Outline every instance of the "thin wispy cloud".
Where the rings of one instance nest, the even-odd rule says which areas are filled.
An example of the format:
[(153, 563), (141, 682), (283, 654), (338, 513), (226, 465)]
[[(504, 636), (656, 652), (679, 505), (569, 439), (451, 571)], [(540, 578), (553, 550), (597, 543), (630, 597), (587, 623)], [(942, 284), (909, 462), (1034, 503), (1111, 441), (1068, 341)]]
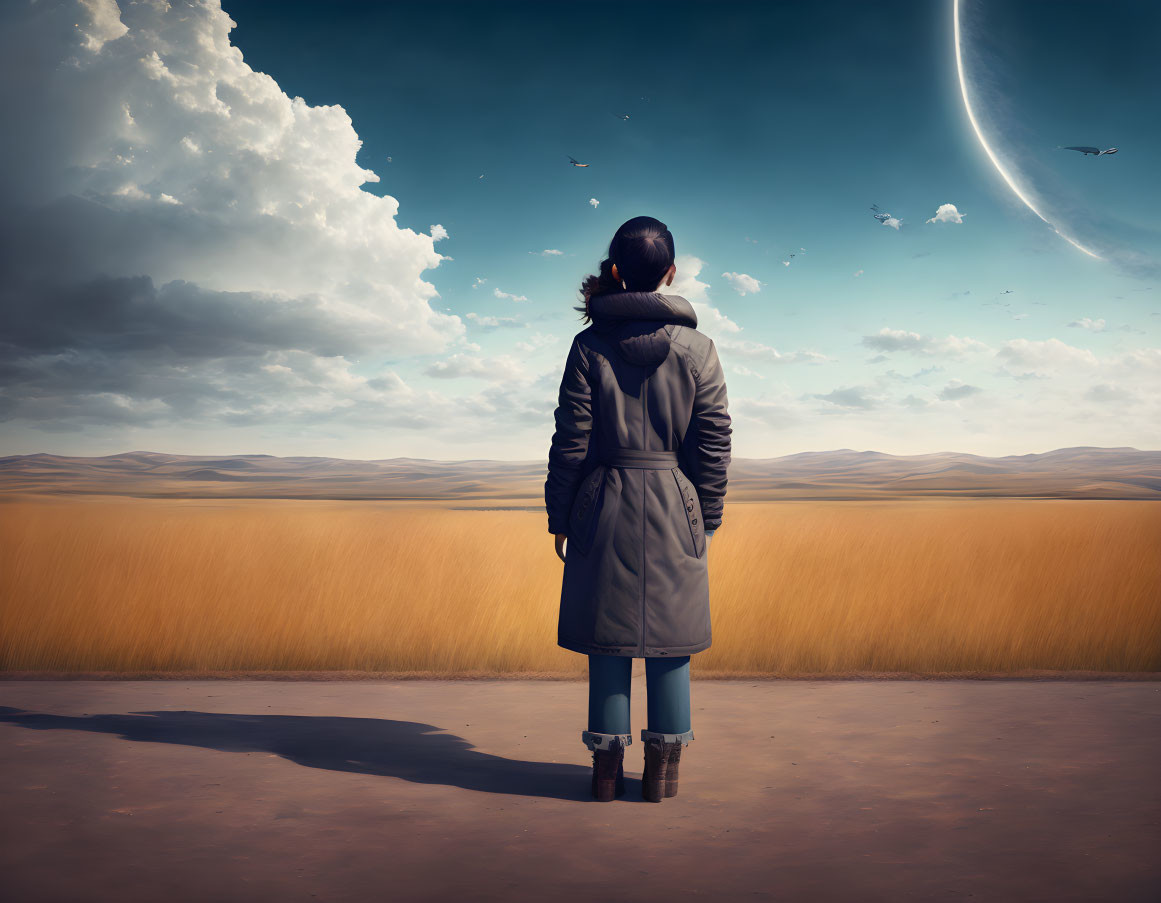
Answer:
[(757, 341), (723, 338), (716, 343), (724, 356), (745, 358), (750, 360), (781, 364), (792, 363), (820, 363), (831, 359), (822, 353), (811, 351), (803, 351), (781, 352), (773, 347)]
[(474, 312), (470, 312), (465, 315), (465, 319), (480, 331), (490, 331), (503, 328), (522, 328), (526, 325), (515, 317), (502, 317), (491, 315), (482, 315)]
[(955, 356), (974, 351), (989, 351), (987, 344), (974, 339), (952, 335), (941, 337), (925, 335), (911, 331), (894, 329), (885, 326), (878, 333), (862, 337), (860, 344), (886, 353), (897, 352), (909, 352), (925, 355), (944, 355)]
[(983, 391), (980, 387), (968, 384), (958, 380), (952, 380), (938, 393), (938, 397), (942, 400), (947, 401), (958, 401), (977, 394)]
[(868, 410), (877, 407), (881, 401), (881, 396), (866, 386), (855, 385), (836, 389), (824, 394), (815, 393), (812, 397), (818, 398), (838, 408)]

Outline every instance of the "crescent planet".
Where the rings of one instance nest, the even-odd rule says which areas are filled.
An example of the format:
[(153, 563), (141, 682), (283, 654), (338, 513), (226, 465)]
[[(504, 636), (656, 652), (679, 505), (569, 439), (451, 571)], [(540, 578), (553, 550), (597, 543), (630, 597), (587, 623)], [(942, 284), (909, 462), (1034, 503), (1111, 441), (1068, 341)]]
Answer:
[(960, 19), (960, 0), (953, 0), (954, 45), (958, 78), (966, 113), (980, 144), (997, 171), (1014, 193), (1029, 209), (1058, 235), (1080, 251), (1096, 259), (1105, 259), (1062, 231), (1041, 212), (1005, 167), (988, 142), (974, 112), (964, 68)]

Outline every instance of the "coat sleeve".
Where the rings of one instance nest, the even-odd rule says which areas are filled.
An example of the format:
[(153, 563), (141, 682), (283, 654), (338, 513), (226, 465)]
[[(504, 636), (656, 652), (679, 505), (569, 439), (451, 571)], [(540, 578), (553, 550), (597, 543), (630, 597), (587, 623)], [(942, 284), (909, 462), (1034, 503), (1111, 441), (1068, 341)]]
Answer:
[(711, 339), (704, 362), (693, 372), (697, 383), (690, 426), (686, 437), (692, 472), (690, 476), (697, 490), (703, 517), (703, 527), (706, 532), (717, 530), (722, 521), (727, 481), (727, 471), (731, 460), (732, 422), (729, 413), (725, 378), (715, 346)]
[(593, 426), (591, 385), (589, 379), (589, 363), (578, 340), (574, 339), (568, 354), (558, 396), (558, 404), (555, 411), (555, 431), (552, 437), (548, 461), (548, 473), (544, 488), (549, 533), (566, 534), (569, 515), (578, 487), (585, 474), (583, 469), (589, 450), (589, 442)]

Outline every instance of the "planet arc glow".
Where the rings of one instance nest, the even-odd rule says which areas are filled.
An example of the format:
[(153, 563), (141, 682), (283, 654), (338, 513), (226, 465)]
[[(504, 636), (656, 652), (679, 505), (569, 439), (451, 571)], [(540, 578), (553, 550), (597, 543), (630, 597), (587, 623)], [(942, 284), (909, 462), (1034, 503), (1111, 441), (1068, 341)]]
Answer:
[(963, 62), (960, 16), (960, 0), (953, 0), (954, 43), (958, 78), (965, 107), (969, 120), (981, 145), (998, 172), (1015, 194), (1029, 209), (1058, 235), (1082, 252), (1096, 259), (1103, 258), (1071, 237), (1065, 234), (1044, 216), (1005, 168), (986, 140), (975, 114), (968, 91)]

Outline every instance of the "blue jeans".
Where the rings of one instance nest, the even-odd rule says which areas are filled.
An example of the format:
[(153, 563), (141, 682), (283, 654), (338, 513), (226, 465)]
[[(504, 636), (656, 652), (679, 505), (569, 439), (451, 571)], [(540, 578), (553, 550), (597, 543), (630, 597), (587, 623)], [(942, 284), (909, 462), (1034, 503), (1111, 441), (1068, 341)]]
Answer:
[[(630, 721), (630, 696), (633, 658), (629, 656), (594, 654), (589, 656), (589, 685), (588, 730), (582, 732), (582, 739), (590, 749), (608, 749), (617, 738), (625, 746), (631, 744)], [(692, 739), (691, 716), (689, 656), (645, 657), (648, 729), (641, 730), (641, 741), (657, 740), (687, 744)]]

